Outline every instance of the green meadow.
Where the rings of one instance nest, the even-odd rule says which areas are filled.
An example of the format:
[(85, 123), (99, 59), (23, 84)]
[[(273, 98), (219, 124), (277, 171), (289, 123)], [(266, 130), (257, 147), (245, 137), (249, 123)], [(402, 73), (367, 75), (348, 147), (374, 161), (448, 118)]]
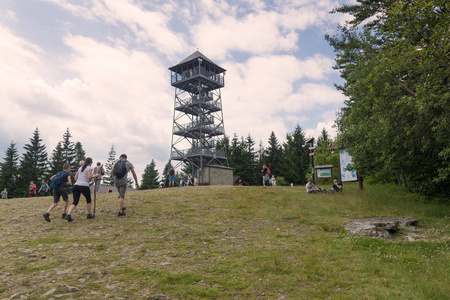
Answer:
[[(117, 194), (101, 194), (97, 196), (96, 219), (86, 219), (85, 203), (81, 200), (73, 215), (75, 219), (71, 224), (61, 219), (62, 203), (52, 212), (50, 224), (41, 216), (52, 203), (51, 197), (2, 200), (0, 251), (3, 259), (0, 265), (0, 299), (99, 299), (448, 299), (450, 292), (450, 204), (431, 203), (398, 188), (366, 184), (363, 192), (357, 191), (357, 184), (346, 184), (342, 194), (306, 194), (304, 187), (247, 187), (211, 186), (176, 188), (128, 192), (126, 196), (127, 216), (117, 218)], [(353, 219), (380, 216), (408, 216), (419, 220), (417, 241), (407, 241), (400, 233), (395, 239), (387, 240), (348, 235), (342, 227)]]

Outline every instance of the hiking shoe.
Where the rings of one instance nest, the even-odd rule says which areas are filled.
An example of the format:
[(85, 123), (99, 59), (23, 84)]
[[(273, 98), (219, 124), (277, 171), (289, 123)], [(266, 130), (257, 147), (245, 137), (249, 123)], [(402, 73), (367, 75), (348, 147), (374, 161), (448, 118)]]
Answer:
[(75, 219), (70, 215), (66, 215), (65, 220), (69, 221), (67, 222), (71, 222)]
[(48, 222), (50, 222), (50, 214), (48, 213), (44, 213), (46, 214), (43, 214), (44, 219)]
[(126, 207), (124, 205), (122, 208), (123, 213), (126, 209)]
[(126, 216), (125, 212), (123, 211), (118, 213), (118, 217), (125, 216)]
[(93, 219), (94, 218), (93, 214), (88, 214), (87, 217), (87, 219)]
[(68, 214), (64, 213), (62, 215), (62, 219), (65, 219), (67, 215)]

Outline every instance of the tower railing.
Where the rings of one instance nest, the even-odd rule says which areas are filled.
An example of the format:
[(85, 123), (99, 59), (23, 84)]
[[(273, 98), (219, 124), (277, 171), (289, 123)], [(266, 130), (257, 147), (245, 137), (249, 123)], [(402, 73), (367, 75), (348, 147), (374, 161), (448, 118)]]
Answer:
[(173, 150), (171, 153), (171, 159), (179, 160), (188, 158), (193, 156), (197, 156), (201, 154), (210, 157), (225, 158), (226, 154), (225, 150), (217, 150), (213, 148), (204, 148), (200, 150), (200, 148), (190, 148), (192, 149), (177, 150)]

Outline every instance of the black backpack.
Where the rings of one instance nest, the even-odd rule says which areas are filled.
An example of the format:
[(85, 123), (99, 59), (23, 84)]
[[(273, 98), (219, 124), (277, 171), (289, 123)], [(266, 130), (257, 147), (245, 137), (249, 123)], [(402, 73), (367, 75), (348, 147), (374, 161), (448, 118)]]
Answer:
[(58, 190), (63, 184), (63, 182), (64, 174), (62, 170), (61, 172), (57, 173), (53, 179), (51, 180), (50, 187), (55, 190)]
[(113, 172), (115, 177), (118, 179), (120, 179), (124, 177), (127, 173), (126, 162), (125, 160), (119, 160), (114, 166)]

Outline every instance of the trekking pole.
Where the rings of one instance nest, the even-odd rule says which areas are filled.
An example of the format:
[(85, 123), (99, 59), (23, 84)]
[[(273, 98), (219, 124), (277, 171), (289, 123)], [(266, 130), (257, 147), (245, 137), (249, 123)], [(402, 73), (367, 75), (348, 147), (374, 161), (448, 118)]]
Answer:
[[(94, 181), (94, 203), (93, 216), (95, 219), (96, 207), (96, 193), (98, 181), (97, 177)], [(103, 165), (102, 164), (98, 170), (97, 169), (97, 173), (96, 175), (100, 174), (99, 173), (102, 169)]]

